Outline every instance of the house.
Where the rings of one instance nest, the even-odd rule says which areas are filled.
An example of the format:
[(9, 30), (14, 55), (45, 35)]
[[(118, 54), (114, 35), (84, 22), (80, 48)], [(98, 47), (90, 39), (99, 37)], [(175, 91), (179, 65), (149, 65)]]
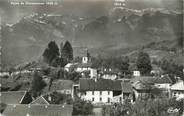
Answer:
[(13, 80), (13, 78), (1, 78), (0, 85), (1, 83), (0, 90), (1, 92), (6, 91), (10, 91), (15, 90), (20, 88), (21, 86), (19, 82)]
[(105, 79), (109, 79), (114, 80), (118, 79), (120, 72), (119, 74), (119, 70), (109, 68), (107, 69), (108, 68), (103, 69), (103, 68), (99, 70), (98, 74), (101, 78)]
[(117, 80), (101, 79), (103, 78), (97, 79), (93, 79), (81, 78), (79, 81), (79, 90), (80, 92), (79, 97), (80, 97), (85, 100), (90, 101), (95, 104), (100, 103), (105, 104), (103, 103), (108, 104), (114, 101), (115, 100), (113, 100), (116, 95), (120, 95), (122, 90), (121, 83), (121, 81)]
[(90, 76), (88, 77), (91, 78), (97, 77), (97, 70), (93, 68), (92, 67), (92, 63), (79, 63), (76, 67), (75, 71), (79, 73), (81, 73), (82, 76), (86, 77)]
[(143, 99), (152, 98), (153, 96), (152, 90), (154, 90), (154, 86), (152, 85), (147, 84), (149, 83), (144, 83), (140, 81), (136, 81), (138, 82), (135, 82), (132, 84), (135, 97), (135, 99), (140, 99), (138, 98)]
[(40, 105), (38, 104), (45, 105), (43, 104), (48, 105), (51, 104), (42, 96), (39, 97), (31, 102), (30, 104), (35, 104)]
[(170, 78), (169, 76), (164, 76), (160, 77), (157, 77), (154, 82), (155, 82), (154, 86), (158, 88), (159, 89), (160, 89), (162, 96), (169, 97), (170, 97), (170, 88), (173, 83), (173, 82)]
[(77, 65), (76, 72), (90, 71), (92, 64), (90, 63), (80, 63)]
[(140, 71), (136, 71), (138, 70), (134, 71), (133, 72), (133, 76), (137, 77), (141, 76)]
[(59, 105), (66, 104), (72, 104), (72, 100), (73, 101), (71, 96), (69, 95), (56, 92), (51, 92), (53, 93), (50, 93), (43, 95), (40, 96), (31, 102), (30, 104), (45, 105), (51, 105), (55, 104)]
[(133, 89), (131, 84), (130, 81), (125, 80), (127, 81), (123, 80), (121, 83), (122, 90), (120, 94), (118, 95), (113, 95), (115, 96), (113, 100), (115, 100), (112, 102), (124, 103), (125, 100), (127, 100), (132, 103), (134, 101), (133, 96)]
[(184, 82), (181, 80), (171, 86), (171, 95), (172, 97), (176, 97), (178, 99), (184, 98)]
[(7, 106), (4, 112), (3, 111), (3, 115), (8, 116), (72, 116), (73, 108), (73, 106), (71, 105), (44, 105), (28, 104), (29, 105), (22, 104), (14, 105), (16, 104), (12, 105), (7, 105)]
[(106, 72), (104, 73), (103, 73), (101, 77), (105, 79), (109, 79), (114, 80), (118, 78), (118, 74), (114, 72)]
[(97, 69), (91, 68), (90, 71), (90, 75), (89, 73), (90, 78), (92, 78), (97, 77), (98, 73), (97, 74)]
[(164, 89), (169, 90), (171, 85), (172, 85), (173, 81), (169, 78), (171, 77), (164, 75), (166, 76), (159, 77), (154, 79), (156, 80), (153, 82), (155, 82), (155, 86), (161, 89)]
[(0, 98), (1, 102), (0, 100), (1, 103), (10, 104), (29, 104), (32, 100), (32, 98), (29, 92), (25, 91), (9, 91), (7, 92), (1, 92), (0, 94)]
[(65, 71), (69, 72), (75, 69), (77, 65), (77, 63), (69, 63), (65, 65), (64, 68)]
[(0, 72), (0, 77), (6, 76), (10, 76), (9, 73), (10, 72)]
[(142, 83), (153, 84), (155, 83), (155, 80), (156, 78), (152, 76), (138, 76), (140, 77), (135, 77), (130, 80), (131, 84), (132, 83), (139, 81), (144, 82)]
[(102, 71), (100, 73), (101, 78), (105, 79), (109, 79), (114, 80), (118, 78), (118, 72), (114, 70), (113, 71), (110, 67), (110, 69), (105, 69)]
[(154, 91), (155, 93), (157, 89), (156, 88), (154, 85), (154, 81), (155, 79), (154, 77), (146, 76), (142, 76), (140, 77), (136, 77), (131, 80), (131, 82), (133, 89), (135, 97), (135, 99), (141, 98), (142, 99), (149, 98), (154, 96)]
[(73, 83), (74, 85), (73, 81), (69, 80), (56, 80), (58, 81), (53, 81), (50, 87), (49, 88), (50, 93), (51, 92), (55, 91), (59, 93), (68, 94), (72, 96), (73, 96)]
[(90, 56), (88, 52), (88, 49), (86, 52), (86, 56), (85, 54), (82, 58), (82, 63), (78, 63), (76, 70), (76, 72), (81, 72), (90, 70), (92, 65)]

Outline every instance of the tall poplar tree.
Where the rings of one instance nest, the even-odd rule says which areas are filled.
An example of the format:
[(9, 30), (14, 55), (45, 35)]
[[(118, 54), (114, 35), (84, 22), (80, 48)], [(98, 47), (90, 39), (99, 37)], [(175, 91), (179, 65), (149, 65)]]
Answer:
[(65, 61), (70, 62), (73, 60), (73, 49), (69, 41), (66, 41), (61, 52), (61, 56)]
[(139, 52), (136, 64), (138, 69), (142, 75), (149, 75), (152, 69), (151, 62), (150, 58), (148, 54), (144, 52)]
[(50, 41), (52, 42), (49, 42), (48, 46), (45, 50), (43, 54), (44, 59), (46, 62), (50, 64), (53, 60), (59, 57), (59, 49), (55, 41)]

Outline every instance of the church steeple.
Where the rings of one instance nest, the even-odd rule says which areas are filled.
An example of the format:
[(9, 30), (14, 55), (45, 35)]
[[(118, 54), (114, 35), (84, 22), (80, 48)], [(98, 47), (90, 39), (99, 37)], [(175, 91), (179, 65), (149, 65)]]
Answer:
[(82, 61), (82, 63), (89, 63), (91, 58), (90, 53), (89, 54), (87, 47), (86, 50), (86, 54), (87, 55), (83, 56)]

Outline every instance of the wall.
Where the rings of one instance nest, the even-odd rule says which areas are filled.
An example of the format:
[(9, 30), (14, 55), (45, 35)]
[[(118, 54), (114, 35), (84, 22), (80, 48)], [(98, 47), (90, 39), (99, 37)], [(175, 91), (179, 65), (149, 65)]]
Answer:
[[(92, 91), (87, 91), (85, 96), (84, 94), (80, 97), (83, 99), (88, 100), (93, 102), (91, 103), (100, 103), (98, 102), (107, 103), (108, 102), (108, 98), (110, 98), (110, 102), (112, 102), (113, 98), (113, 92), (111, 91), (110, 90), (108, 95), (108, 91), (102, 91), (102, 93), (100, 96), (100, 91), (94, 91), (94, 95), (93, 96)], [(94, 101), (92, 101), (92, 98), (94, 98)], [(100, 99), (100, 98), (102, 98), (101, 102)]]

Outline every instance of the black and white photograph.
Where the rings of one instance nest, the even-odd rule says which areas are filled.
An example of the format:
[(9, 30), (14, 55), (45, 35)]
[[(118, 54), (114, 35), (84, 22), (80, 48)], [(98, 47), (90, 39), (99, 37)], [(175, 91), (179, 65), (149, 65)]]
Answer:
[(184, 14), (184, 0), (0, 0), (0, 116), (184, 116)]

